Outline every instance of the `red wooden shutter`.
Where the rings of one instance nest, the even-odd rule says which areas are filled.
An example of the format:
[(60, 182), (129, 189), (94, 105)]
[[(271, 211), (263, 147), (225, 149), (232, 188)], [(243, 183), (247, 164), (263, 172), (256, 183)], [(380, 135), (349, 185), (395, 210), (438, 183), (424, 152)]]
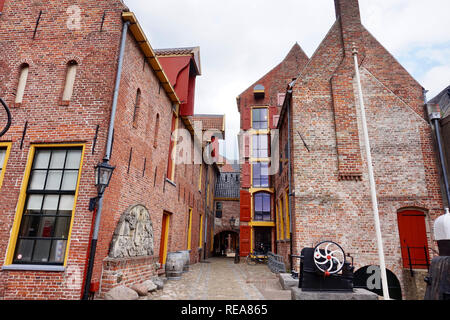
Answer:
[(0, 12), (3, 12), (3, 8), (4, 6), (5, 0), (0, 0)]
[(245, 131), (249, 130), (251, 127), (251, 108), (244, 108), (241, 110), (242, 114), (242, 129)]
[(251, 227), (249, 226), (241, 226), (240, 229), (240, 255), (241, 257), (245, 257), (250, 253), (251, 249)]
[(240, 194), (240, 221), (249, 222), (251, 219), (251, 196), (249, 192), (241, 189)]
[(276, 107), (270, 107), (269, 110), (269, 128), (272, 129), (276, 129), (276, 127), (274, 119), (278, 114), (278, 108)]
[(425, 213), (418, 211), (409, 210), (398, 213), (398, 224), (403, 264), (404, 268), (410, 268), (410, 262), (411, 260), (412, 267), (416, 269), (426, 269), (426, 266), (428, 254), (428, 245), (425, 222)]
[(251, 167), (250, 163), (244, 163), (242, 166), (242, 188), (250, 188), (251, 186)]

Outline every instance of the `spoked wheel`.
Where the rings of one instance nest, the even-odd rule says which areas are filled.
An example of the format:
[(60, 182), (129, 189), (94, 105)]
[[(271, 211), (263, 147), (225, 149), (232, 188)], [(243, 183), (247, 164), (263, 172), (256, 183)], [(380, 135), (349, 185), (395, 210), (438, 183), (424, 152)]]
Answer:
[(325, 241), (320, 243), (315, 247), (314, 252), (314, 261), (317, 268), (326, 275), (336, 274), (341, 271), (343, 267), (346, 260), (345, 253), (341, 246), (334, 242), (330, 241)]
[(256, 265), (256, 259), (253, 258), (251, 253), (246, 257), (246, 261), (248, 265), (252, 265), (252, 266)]

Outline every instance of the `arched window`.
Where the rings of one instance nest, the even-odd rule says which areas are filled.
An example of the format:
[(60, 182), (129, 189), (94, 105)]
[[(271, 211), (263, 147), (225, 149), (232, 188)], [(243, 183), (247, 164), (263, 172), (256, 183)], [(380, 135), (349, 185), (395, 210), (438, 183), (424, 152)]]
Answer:
[(156, 148), (158, 144), (158, 136), (160, 121), (160, 116), (158, 113), (156, 116), (155, 129), (154, 131), (155, 133), (153, 146)]
[(66, 77), (65, 83), (62, 100), (63, 102), (67, 102), (71, 100), (73, 93), (73, 91), (76, 75), (78, 65), (76, 61), (73, 60), (68, 62)]
[(26, 84), (29, 72), (29, 65), (25, 63), (21, 67), (20, 72), (19, 81), (17, 89), (15, 103), (18, 104), (22, 103), (25, 90), (26, 86)]
[(256, 193), (254, 196), (254, 220), (257, 221), (270, 221), (271, 219), (271, 195), (270, 193), (260, 192), (261, 193)]
[(136, 97), (134, 106), (133, 121), (133, 127), (137, 128), (137, 123), (139, 114), (140, 106), (141, 94), (141, 90), (139, 89), (137, 89)]

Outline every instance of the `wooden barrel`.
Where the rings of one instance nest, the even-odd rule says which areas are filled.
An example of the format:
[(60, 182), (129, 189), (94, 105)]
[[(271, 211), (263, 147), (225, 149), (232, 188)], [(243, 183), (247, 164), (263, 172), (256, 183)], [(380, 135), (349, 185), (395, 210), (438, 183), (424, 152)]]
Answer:
[(431, 263), (429, 275), (426, 280), (428, 284), (425, 296), (425, 300), (450, 300), (450, 256), (440, 256), (434, 258)]
[(190, 257), (190, 250), (185, 250), (181, 251), (178, 252), (181, 252), (183, 254), (184, 260), (183, 273), (185, 273), (189, 271)]
[(183, 272), (184, 263), (185, 259), (183, 254), (180, 252), (169, 252), (167, 255), (165, 267), (166, 275), (167, 279), (172, 280), (180, 280)]

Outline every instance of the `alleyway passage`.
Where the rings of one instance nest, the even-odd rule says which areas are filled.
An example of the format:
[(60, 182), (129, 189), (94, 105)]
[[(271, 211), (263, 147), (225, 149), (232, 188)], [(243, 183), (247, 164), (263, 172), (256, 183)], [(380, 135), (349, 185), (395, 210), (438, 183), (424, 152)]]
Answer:
[(278, 277), (270, 271), (266, 265), (260, 265), (250, 266), (245, 263), (245, 259), (241, 259), (241, 264), (235, 264), (233, 258), (209, 258), (207, 263), (200, 263), (190, 266), (190, 272), (184, 273), (181, 280), (168, 280), (163, 289), (145, 298), (151, 300), (291, 300), (291, 291), (283, 291), (279, 283)]

